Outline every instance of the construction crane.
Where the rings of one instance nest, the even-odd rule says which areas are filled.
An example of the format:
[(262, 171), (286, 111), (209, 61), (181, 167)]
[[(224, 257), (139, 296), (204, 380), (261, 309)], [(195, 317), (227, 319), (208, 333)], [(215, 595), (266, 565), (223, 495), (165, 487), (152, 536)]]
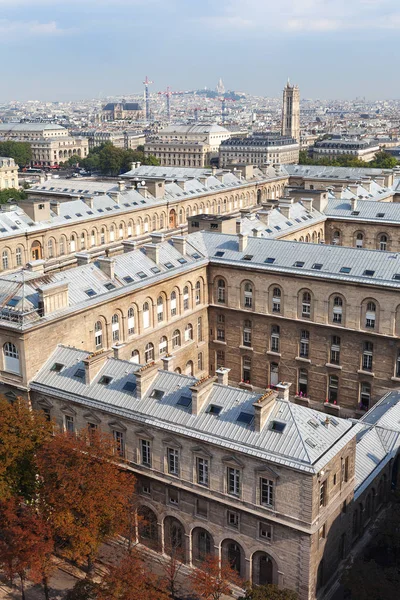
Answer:
[(153, 83), (154, 82), (149, 80), (147, 74), (146, 77), (143, 83), (145, 87), (144, 95), (145, 95), (146, 116), (146, 121), (150, 121), (151, 116), (150, 111), (150, 100), (149, 89), (149, 85)]
[(170, 122), (171, 114), (170, 110), (171, 108), (171, 101), (170, 103), (171, 96), (173, 93), (170, 89), (169, 85), (166, 90), (167, 91), (162, 92), (158, 92), (159, 95), (165, 95), (166, 101), (167, 121)]
[(225, 96), (223, 97), (218, 98), (219, 101), (221, 101), (221, 115), (222, 123), (224, 124), (227, 113), (226, 106), (226, 101), (230, 101), (234, 102), (235, 100), (232, 98), (226, 98)]
[(195, 122), (198, 122), (199, 118), (199, 111), (203, 111), (208, 112), (208, 108), (202, 108), (198, 106), (194, 107), (194, 118)]

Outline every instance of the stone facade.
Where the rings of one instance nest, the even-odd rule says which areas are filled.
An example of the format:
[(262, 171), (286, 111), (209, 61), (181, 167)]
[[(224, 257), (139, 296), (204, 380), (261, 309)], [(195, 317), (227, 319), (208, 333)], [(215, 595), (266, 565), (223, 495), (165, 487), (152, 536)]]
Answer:
[(11, 188), (19, 188), (18, 179), (18, 165), (16, 165), (14, 159), (5, 157), (0, 157), (0, 190)]
[(205, 143), (194, 141), (167, 141), (152, 139), (145, 143), (144, 149), (146, 156), (153, 155), (158, 159), (161, 165), (169, 166), (196, 167), (202, 168), (206, 166), (210, 163), (211, 155), (211, 147)]

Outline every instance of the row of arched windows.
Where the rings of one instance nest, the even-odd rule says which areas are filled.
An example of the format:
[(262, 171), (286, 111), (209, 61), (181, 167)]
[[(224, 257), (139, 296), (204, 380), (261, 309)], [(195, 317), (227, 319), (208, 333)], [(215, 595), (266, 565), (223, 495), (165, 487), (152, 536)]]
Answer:
[[(194, 329), (192, 324), (188, 322), (183, 331), (183, 337), (180, 329), (174, 330), (170, 341), (168, 340), (167, 336), (161, 336), (157, 348), (155, 348), (154, 344), (150, 342), (145, 346), (144, 357), (144, 362), (147, 363), (167, 355), (169, 352), (181, 347), (183, 343), (187, 343), (193, 341), (194, 337)], [(131, 362), (141, 364), (140, 352), (136, 349), (131, 352)], [(201, 330), (201, 318), (198, 319), (198, 329), (197, 333), (198, 341), (201, 341), (202, 337)]]
[[(390, 236), (386, 233), (379, 233), (373, 240), (373, 244), (368, 244), (368, 247), (373, 247), (378, 250), (383, 251), (390, 251)], [(365, 233), (361, 231), (356, 231), (353, 235), (353, 246), (357, 248), (361, 248), (365, 247), (366, 243), (367, 237)], [(339, 229), (333, 230), (332, 239), (332, 244), (337, 245), (342, 245), (342, 233)]]

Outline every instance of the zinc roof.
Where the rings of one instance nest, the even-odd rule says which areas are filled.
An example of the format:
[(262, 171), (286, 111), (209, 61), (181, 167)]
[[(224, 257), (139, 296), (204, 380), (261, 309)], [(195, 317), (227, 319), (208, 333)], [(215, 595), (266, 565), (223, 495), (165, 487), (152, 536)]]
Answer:
[[(381, 222), (388, 223), (396, 223), (400, 222), (400, 204), (390, 202), (380, 203), (367, 200), (358, 200), (353, 212), (351, 202), (343, 199), (330, 199), (326, 208), (324, 211), (325, 215), (332, 217), (339, 217), (353, 220)], [(359, 214), (352, 214), (354, 212)]]

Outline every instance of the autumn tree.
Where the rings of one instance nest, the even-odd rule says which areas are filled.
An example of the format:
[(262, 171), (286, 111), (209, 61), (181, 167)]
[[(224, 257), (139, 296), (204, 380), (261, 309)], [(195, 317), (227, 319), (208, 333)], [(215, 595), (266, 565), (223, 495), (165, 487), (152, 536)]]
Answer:
[(245, 596), (239, 598), (239, 600), (298, 600), (298, 594), (292, 590), (279, 588), (277, 585), (267, 584), (253, 587), (248, 584), (245, 589), (246, 591)]
[(65, 600), (97, 600), (97, 596), (100, 590), (100, 584), (87, 579), (78, 580), (72, 589), (68, 591), (66, 595)]
[(127, 526), (132, 497), (134, 493), (134, 476), (122, 469), (115, 463), (114, 445), (111, 438), (97, 433), (91, 435), (89, 440), (87, 432), (83, 431), (75, 435), (60, 433), (41, 447), (38, 452), (37, 458), (40, 476), (40, 487), (39, 494), (41, 505), (66, 556), (78, 562), (87, 562), (89, 576), (90, 575), (94, 559), (101, 543), (113, 536), (124, 533)]
[(46, 419), (42, 412), (31, 410), (27, 404), (21, 399), (17, 399), (11, 404), (7, 399), (0, 397), (0, 499), (12, 495), (29, 500), (36, 494), (37, 474), (36, 453), (42, 444), (51, 439), (52, 425)]
[(48, 579), (54, 567), (51, 559), (54, 546), (50, 528), (47, 522), (43, 520), (34, 506), (25, 505), (18, 498), (11, 497), (0, 501), (0, 565), (11, 582), (18, 576), (21, 583), (21, 597), (25, 599), (25, 581), (28, 574), (37, 583), (43, 583), (46, 600), (49, 598)]
[(235, 570), (228, 564), (224, 563), (220, 564), (218, 556), (208, 555), (202, 563), (200, 568), (194, 570), (190, 577), (191, 585), (195, 593), (205, 600), (219, 600), (224, 595), (231, 595), (233, 585), (243, 587), (243, 582)]
[(150, 571), (145, 562), (144, 558), (136, 550), (132, 552), (127, 553), (120, 563), (109, 567), (109, 571), (104, 577), (98, 594), (97, 595), (97, 600), (135, 600), (139, 599), (152, 600), (166, 600), (170, 598), (167, 592), (163, 581)]

